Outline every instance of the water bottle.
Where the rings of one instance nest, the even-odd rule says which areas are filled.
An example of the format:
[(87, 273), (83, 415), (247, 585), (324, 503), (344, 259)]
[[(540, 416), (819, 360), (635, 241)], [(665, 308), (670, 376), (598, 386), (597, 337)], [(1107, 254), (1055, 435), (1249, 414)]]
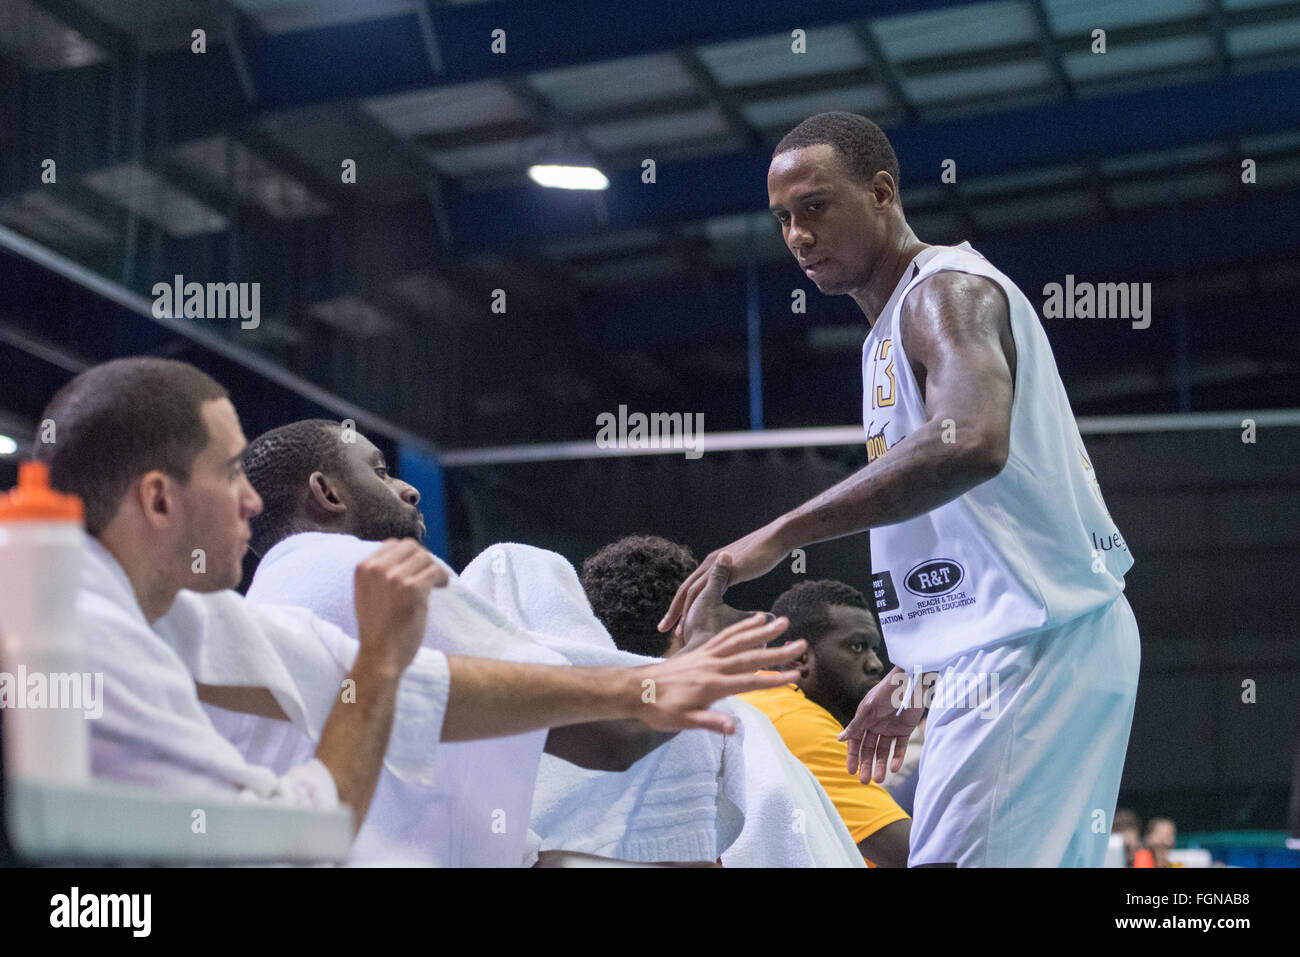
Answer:
[(50, 488), (48, 465), (35, 461), (20, 463), (18, 486), (0, 497), (0, 708), (4, 708), (4, 739), (6, 775), (31, 781), (77, 787), (87, 786), (90, 777), (89, 716), (102, 707), (102, 681), (82, 672), (83, 658), (76, 623), (76, 599), (83, 556), (83, 509), (81, 499)]

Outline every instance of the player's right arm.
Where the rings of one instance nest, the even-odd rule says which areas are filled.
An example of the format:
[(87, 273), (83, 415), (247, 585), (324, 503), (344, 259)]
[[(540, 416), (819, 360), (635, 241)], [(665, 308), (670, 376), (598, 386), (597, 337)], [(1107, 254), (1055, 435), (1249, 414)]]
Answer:
[(442, 741), (460, 741), (522, 733), (530, 730), (595, 721), (635, 719), (662, 733), (696, 728), (732, 734), (736, 725), (732, 716), (708, 709), (717, 699), (752, 690), (774, 687), (797, 680), (796, 670), (762, 674), (755, 672), (788, 664), (806, 649), (801, 639), (772, 649), (763, 647), (788, 628), (788, 618), (766, 622), (760, 614), (724, 629), (698, 647), (657, 664), (631, 668), (595, 668), (536, 665), (460, 656), (448, 656), (451, 689), (441, 734)]
[(350, 804), (355, 811), (354, 828), (360, 828), (375, 788), (392, 729), (399, 680), (419, 649), (426, 623), (428, 594), (432, 587), (445, 585), (448, 577), (428, 552), (410, 540), (389, 540), (357, 566), (355, 573), (355, 602), (361, 646), (348, 677), (355, 683), (355, 701), (336, 702), (324, 725), (315, 755), (333, 776), (340, 803)]
[(910, 365), (924, 397), (927, 421), (882, 456), (814, 498), (737, 541), (709, 554), (682, 584), (659, 627), (664, 632), (686, 615), (706, 585), (708, 576), (722, 551), (732, 555), (734, 584), (764, 575), (794, 549), (913, 518), (949, 502), (1000, 473), (1009, 455), (1015, 357), (1006, 298), (999, 287), (987, 278), (946, 270), (919, 282), (900, 310), (900, 333)]
[[(606, 771), (623, 771), (673, 737), (675, 732), (654, 731), (638, 720), (591, 722), (552, 728), (546, 740), (545, 752), (585, 768)], [(729, 556), (723, 555), (715, 567), (705, 591), (693, 607), (691, 616), (681, 627), (683, 646), (680, 653), (699, 647), (725, 628), (754, 615), (726, 606), (720, 599), (729, 582), (730, 568)], [(765, 613), (769, 621), (775, 617)]]

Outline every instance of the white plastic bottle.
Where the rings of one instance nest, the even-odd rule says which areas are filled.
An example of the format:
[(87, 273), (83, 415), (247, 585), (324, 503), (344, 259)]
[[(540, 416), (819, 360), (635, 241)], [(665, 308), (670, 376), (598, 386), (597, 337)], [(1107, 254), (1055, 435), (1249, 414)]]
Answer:
[(80, 498), (50, 489), (48, 466), (40, 462), (21, 463), (18, 486), (0, 498), (0, 707), (4, 708), (5, 773), (15, 778), (71, 786), (87, 786), (90, 774), (88, 714), (104, 702), (92, 700), (102, 692), (102, 681), (82, 672), (83, 658), (74, 612), (83, 556), (83, 508)]

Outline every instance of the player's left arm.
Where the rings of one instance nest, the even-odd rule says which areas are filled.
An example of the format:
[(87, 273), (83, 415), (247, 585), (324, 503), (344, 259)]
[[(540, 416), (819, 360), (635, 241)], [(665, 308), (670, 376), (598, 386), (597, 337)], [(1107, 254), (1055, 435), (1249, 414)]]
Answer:
[(927, 418), (923, 426), (892, 447), (888, 453), (799, 508), (777, 520), (787, 550), (879, 526), (908, 520), (942, 505), (1000, 473), (1009, 454), (1015, 356), (1006, 297), (993, 281), (966, 273), (942, 271), (919, 283), (908, 297), (900, 313), (900, 339), (924, 398)]

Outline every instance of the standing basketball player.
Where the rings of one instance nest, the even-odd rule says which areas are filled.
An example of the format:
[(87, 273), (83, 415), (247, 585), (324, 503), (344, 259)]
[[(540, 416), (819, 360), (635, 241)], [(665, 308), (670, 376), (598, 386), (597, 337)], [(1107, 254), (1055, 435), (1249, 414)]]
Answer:
[(778, 143), (768, 173), (769, 204), (800, 267), (824, 294), (850, 294), (872, 325), (862, 351), (864, 420), (869, 464), (821, 495), (707, 557), (681, 587), (660, 627), (665, 631), (690, 609), (720, 553), (731, 553), (733, 583), (764, 575), (795, 548), (869, 529), (874, 598), (894, 671), (866, 696), (847, 729), (850, 770), (882, 781), (891, 752), (897, 770), (924, 702), (931, 705), (918, 781), (909, 863), (972, 866), (1100, 866), (1105, 855), (1132, 719), (1140, 657), (1136, 622), (1122, 593), (1132, 558), (1105, 505), (1035, 309), (1017, 287), (967, 243), (948, 248), (921, 243), (904, 220), (896, 155), (879, 126), (853, 113), (823, 113), (802, 122)]

